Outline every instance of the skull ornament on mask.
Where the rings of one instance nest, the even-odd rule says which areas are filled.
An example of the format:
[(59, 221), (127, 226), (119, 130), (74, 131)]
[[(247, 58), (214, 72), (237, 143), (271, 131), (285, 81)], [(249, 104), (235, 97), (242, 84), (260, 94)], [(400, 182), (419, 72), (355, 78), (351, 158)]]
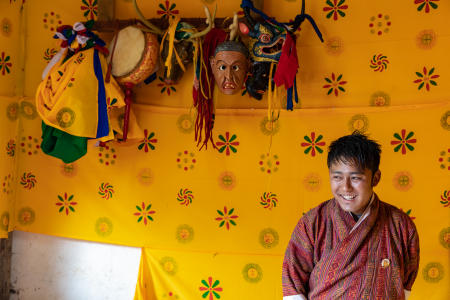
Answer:
[(219, 89), (223, 94), (230, 95), (238, 93), (241, 89), (245, 81), (249, 64), (248, 57), (248, 51), (246, 47), (239, 42), (233, 41), (225, 41), (216, 47), (214, 56), (210, 58), (211, 68), (217, 85)]

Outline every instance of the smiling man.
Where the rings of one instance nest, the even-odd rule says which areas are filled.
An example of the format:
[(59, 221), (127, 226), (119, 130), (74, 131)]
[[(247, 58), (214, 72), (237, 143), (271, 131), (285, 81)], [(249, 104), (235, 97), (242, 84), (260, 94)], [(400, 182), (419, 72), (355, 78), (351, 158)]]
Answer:
[(343, 136), (330, 144), (327, 162), (333, 199), (325, 201), (305, 214), (299, 221), (293, 232), (285, 254), (282, 277), (283, 289), (283, 300), (322, 299), (390, 299), (407, 299), (418, 272), (419, 260), (419, 241), (415, 225), (405, 213), (395, 207), (380, 200), (372, 189), (380, 182), (381, 174), (379, 167), (381, 149), (378, 143), (357, 132), (351, 135)]

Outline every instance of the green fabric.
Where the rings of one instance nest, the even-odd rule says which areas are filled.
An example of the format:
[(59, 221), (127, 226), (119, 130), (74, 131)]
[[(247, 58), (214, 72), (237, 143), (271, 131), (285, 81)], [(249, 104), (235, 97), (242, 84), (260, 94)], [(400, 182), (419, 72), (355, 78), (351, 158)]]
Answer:
[(83, 156), (87, 153), (87, 142), (88, 138), (75, 136), (68, 134), (67, 133), (47, 125), (42, 121), (42, 138), (43, 140), (41, 144), (42, 151), (48, 155), (56, 157), (60, 159), (65, 163), (70, 163), (75, 161)]

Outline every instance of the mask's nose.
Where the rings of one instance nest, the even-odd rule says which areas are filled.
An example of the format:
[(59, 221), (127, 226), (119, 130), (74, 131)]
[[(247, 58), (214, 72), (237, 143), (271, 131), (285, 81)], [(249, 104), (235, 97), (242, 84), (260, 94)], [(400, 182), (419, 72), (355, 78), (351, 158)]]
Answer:
[(230, 81), (231, 81), (232, 77), (232, 72), (231, 67), (227, 67), (224, 73), (226, 79)]

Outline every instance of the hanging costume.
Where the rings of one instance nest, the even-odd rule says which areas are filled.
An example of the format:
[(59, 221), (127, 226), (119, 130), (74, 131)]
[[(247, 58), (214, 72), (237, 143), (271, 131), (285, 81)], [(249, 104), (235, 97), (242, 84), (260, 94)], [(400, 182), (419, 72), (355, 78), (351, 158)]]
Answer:
[(282, 279), (284, 300), (319, 299), (365, 299), (369, 300), (382, 299), (388, 300), (405, 299), (405, 295), (409, 293), (417, 275), (419, 263), (419, 244), (418, 235), (414, 224), (408, 215), (393, 206), (383, 202), (374, 194), (371, 202), (357, 223), (353, 218), (351, 214), (342, 210), (337, 202), (333, 199), (325, 202), (310, 211), (301, 218), (293, 232), (285, 254), (283, 265)]
[(36, 95), (36, 104), (37, 110), (43, 121), (42, 129), (43, 135), (42, 149), (45, 153), (60, 158), (67, 163), (71, 162), (83, 156), (87, 150), (87, 140), (96, 138), (102, 141), (112, 140), (114, 136), (113, 128), (110, 123), (109, 114), (113, 110), (124, 106), (124, 97), (122, 91), (114, 79), (105, 83), (104, 76), (107, 66), (105, 56), (108, 52), (103, 41), (89, 30), (92, 26), (92, 21), (85, 24), (77, 23), (73, 27), (65, 25), (60, 27), (54, 37), (62, 40), (60, 51), (49, 63), (43, 74), (43, 80), (38, 87)]

